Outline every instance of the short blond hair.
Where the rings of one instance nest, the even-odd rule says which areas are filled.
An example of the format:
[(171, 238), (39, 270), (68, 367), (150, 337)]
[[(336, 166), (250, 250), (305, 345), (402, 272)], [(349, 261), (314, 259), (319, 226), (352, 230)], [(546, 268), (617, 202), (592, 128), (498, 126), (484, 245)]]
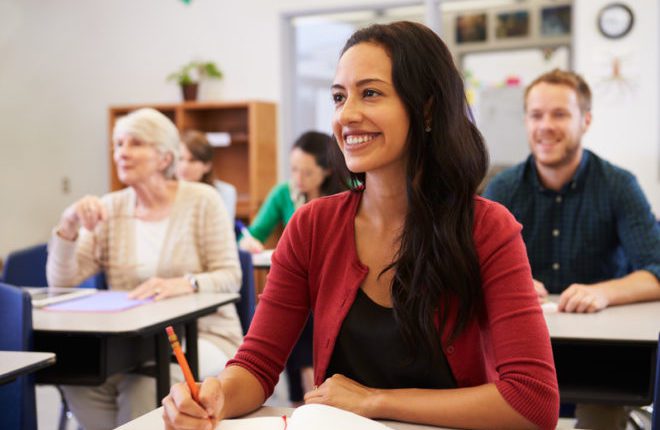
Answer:
[(574, 90), (577, 96), (578, 106), (583, 114), (591, 111), (592, 97), (591, 91), (589, 86), (583, 78), (579, 74), (569, 71), (564, 71), (557, 68), (552, 71), (542, 74), (526, 87), (524, 95), (524, 101), (525, 111), (527, 108), (527, 98), (529, 93), (533, 87), (541, 83), (566, 86)]
[(162, 113), (152, 108), (141, 108), (119, 118), (115, 124), (113, 131), (113, 142), (116, 142), (119, 137), (128, 134), (142, 141), (155, 144), (158, 151), (163, 154), (171, 153), (172, 159), (170, 164), (163, 173), (168, 179), (174, 177), (179, 150), (180, 137), (178, 129), (170, 119)]

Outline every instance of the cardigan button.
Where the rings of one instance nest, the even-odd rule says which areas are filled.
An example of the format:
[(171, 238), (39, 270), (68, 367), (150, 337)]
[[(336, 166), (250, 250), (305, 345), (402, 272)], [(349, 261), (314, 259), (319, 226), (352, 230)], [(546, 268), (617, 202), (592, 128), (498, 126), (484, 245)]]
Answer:
[(455, 350), (454, 346), (453, 345), (449, 345), (446, 349), (446, 352), (449, 354), (453, 354)]

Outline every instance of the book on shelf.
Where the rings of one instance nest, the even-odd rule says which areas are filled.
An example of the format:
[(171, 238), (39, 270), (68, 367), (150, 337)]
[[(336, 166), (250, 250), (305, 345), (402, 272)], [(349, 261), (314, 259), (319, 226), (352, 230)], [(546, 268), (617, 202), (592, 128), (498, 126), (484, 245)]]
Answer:
[(226, 147), (230, 145), (232, 140), (230, 132), (207, 132), (206, 137), (210, 145), (216, 147)]

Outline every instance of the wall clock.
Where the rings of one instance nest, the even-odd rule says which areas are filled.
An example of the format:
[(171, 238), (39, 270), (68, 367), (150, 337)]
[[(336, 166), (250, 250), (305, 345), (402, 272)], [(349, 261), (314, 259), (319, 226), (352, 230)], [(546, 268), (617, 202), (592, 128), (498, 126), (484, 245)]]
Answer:
[(629, 33), (633, 27), (634, 21), (634, 15), (632, 10), (626, 5), (622, 3), (612, 3), (603, 7), (600, 11), (597, 19), (598, 27), (602, 35), (611, 39), (618, 39), (623, 37)]

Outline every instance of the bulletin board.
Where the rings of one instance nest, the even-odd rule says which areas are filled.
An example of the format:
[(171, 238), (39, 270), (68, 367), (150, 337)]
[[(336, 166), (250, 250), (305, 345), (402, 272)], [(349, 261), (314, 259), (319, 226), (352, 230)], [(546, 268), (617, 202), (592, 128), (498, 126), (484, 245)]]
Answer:
[(490, 52), (478, 52), (462, 55), (461, 60), (461, 67), (466, 79), (466, 86), (476, 125), (484, 136), (493, 166), (509, 166), (524, 160), (529, 153), (524, 124), (524, 88), (541, 74), (555, 68), (570, 69), (570, 49), (565, 46), (553, 48), (549, 47), (518, 49)]

